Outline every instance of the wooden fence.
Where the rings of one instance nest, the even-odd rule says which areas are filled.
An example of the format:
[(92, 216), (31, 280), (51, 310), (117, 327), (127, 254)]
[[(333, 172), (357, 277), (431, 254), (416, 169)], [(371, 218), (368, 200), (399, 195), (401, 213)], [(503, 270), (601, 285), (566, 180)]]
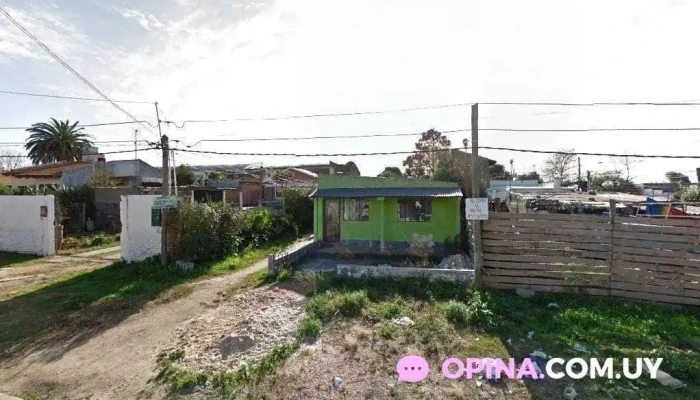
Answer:
[(497, 288), (523, 288), (544, 292), (573, 292), (647, 300), (678, 304), (700, 305), (700, 220), (682, 219), (660, 219), (579, 215), (492, 213), (482, 227), (484, 280), (487, 286)]

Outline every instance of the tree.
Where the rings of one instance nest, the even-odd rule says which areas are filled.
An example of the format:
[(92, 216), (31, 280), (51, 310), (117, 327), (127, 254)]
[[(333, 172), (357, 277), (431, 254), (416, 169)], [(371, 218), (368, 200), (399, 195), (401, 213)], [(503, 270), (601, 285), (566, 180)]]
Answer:
[(402, 172), (401, 172), (400, 168), (396, 167), (385, 167), (384, 171), (383, 171), (376, 176), (379, 177), (399, 177), (403, 176)]
[(679, 172), (673, 171), (668, 171), (670, 172), (666, 172), (665, 176), (668, 181), (676, 186), (687, 186), (691, 184), (689, 177)]
[(92, 174), (90, 178), (90, 186), (95, 187), (113, 187), (120, 186), (120, 180), (108, 171), (103, 169), (96, 169)]
[(59, 161), (80, 161), (82, 155), (86, 149), (92, 145), (91, 136), (80, 132), (84, 129), (82, 128), (76, 128), (78, 121), (71, 125), (69, 120), (61, 121), (51, 118), (51, 123), (36, 123), (26, 130), (31, 133), (25, 146), (28, 151), (28, 156), (34, 165)]
[[(225, 175), (223, 172), (219, 171), (210, 171), (208, 175), (208, 179), (215, 180), (220, 180), (225, 179)], [(178, 185), (180, 181), (178, 178)]]
[(192, 185), (196, 180), (194, 169), (190, 165), (186, 164), (182, 164), (177, 166), (175, 170), (175, 174), (177, 181), (178, 186), (183, 185), (183, 186)]
[(14, 151), (9, 149), (2, 149), (0, 152), (0, 171), (8, 171), (19, 168), (25, 165), (25, 161), (26, 159), (22, 153), (18, 151)]
[(463, 186), (464, 180), (458, 169), (454, 165), (450, 160), (446, 159), (440, 161), (437, 166), (434, 172), (430, 179), (437, 181), (450, 182), (456, 182)]
[(635, 188), (633, 182), (627, 179), (623, 175), (623, 171), (617, 170), (610, 170), (608, 171), (603, 171), (595, 174), (591, 180), (591, 188), (600, 191), (634, 192)]
[(559, 179), (563, 181), (569, 179), (571, 175), (571, 171), (574, 167), (576, 161), (574, 152), (576, 151), (572, 149), (563, 149), (559, 152), (551, 155), (549, 157), (545, 162), (542, 170), (545, 178), (550, 180)]
[(539, 182), (537, 183), (542, 183), (542, 179), (539, 174), (535, 171), (534, 171), (524, 174), (517, 175), (516, 178), (518, 180), (536, 180)]
[(414, 177), (427, 178), (431, 177), (435, 172), (440, 161), (450, 158), (449, 150), (451, 145), (450, 140), (437, 130), (431, 129), (422, 133), (421, 137), (415, 145), (416, 152), (408, 156), (403, 162), (405, 169), (406, 176)]
[(489, 165), (488, 170), (489, 178), (496, 180), (512, 180), (513, 176), (510, 172), (506, 170), (504, 166), (500, 164), (494, 164), (490, 166)]

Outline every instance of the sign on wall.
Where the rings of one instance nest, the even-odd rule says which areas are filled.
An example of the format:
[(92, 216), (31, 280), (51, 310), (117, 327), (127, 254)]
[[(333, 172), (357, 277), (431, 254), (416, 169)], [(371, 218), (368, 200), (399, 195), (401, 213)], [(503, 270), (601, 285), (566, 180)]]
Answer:
[(488, 220), (489, 211), (488, 208), (488, 198), (469, 198), (465, 199), (466, 206), (465, 208), (466, 212), (465, 212), (467, 220)]
[(160, 196), (155, 198), (153, 204), (153, 208), (158, 209), (174, 208), (177, 206), (178, 196)]

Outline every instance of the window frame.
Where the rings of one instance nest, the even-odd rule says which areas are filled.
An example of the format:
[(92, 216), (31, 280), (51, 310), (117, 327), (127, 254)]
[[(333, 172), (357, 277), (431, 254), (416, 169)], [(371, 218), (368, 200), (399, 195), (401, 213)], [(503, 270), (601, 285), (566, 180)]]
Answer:
[[(370, 199), (365, 197), (360, 198), (347, 198), (343, 199), (343, 221), (358, 222), (366, 222), (370, 221), (371, 217), (370, 206)], [(362, 216), (360, 211), (358, 214), (358, 219), (352, 219), (348, 218), (347, 207), (347, 201), (351, 201), (360, 203), (355, 211), (363, 209), (359, 205), (361, 204), (360, 202), (365, 202), (367, 205), (367, 215), (365, 220)]]
[[(432, 222), (433, 213), (432, 206), (432, 197), (414, 197), (412, 198), (399, 198), (397, 202), (397, 221), (411, 223), (415, 222), (420, 223), (427, 223)], [(402, 219), (401, 215), (402, 207), (402, 203), (407, 202), (412, 202), (414, 203), (418, 201), (422, 202), (425, 206), (425, 210), (426, 208), (429, 212), (429, 219), (412, 219), (410, 220), (406, 219)], [(426, 213), (421, 214), (426, 216)], [(415, 204), (414, 207), (415, 210)]]

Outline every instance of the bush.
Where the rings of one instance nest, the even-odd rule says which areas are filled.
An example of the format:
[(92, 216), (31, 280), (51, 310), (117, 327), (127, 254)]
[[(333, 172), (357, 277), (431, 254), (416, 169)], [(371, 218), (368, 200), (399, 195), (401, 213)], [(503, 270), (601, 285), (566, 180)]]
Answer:
[(494, 328), (498, 325), (496, 316), (492, 309), (492, 302), (490, 296), (486, 293), (475, 290), (472, 290), (467, 301), (467, 323), (471, 324), (484, 329), (490, 329)]
[(287, 215), (300, 233), (307, 233), (313, 230), (314, 209), (313, 200), (307, 196), (311, 193), (307, 190), (299, 189), (284, 189), (282, 193), (285, 214)]
[(444, 312), (447, 320), (457, 326), (463, 327), (467, 325), (470, 319), (470, 311), (467, 305), (461, 302), (450, 300), (444, 307)]
[(358, 291), (326, 294), (313, 297), (308, 307), (309, 314), (323, 321), (329, 320), (337, 314), (347, 317), (352, 317), (359, 316), (362, 312), (364, 308), (368, 305), (369, 301), (366, 291), (360, 290)]
[(298, 328), (298, 337), (302, 339), (315, 339), (320, 333), (322, 328), (322, 324), (320, 320), (316, 318), (310, 317), (305, 317), (301, 322)]
[(209, 204), (181, 202), (177, 208), (172, 210), (168, 219), (169, 229), (169, 241), (175, 257), (179, 259), (194, 261), (206, 261), (223, 258), (241, 253), (249, 248), (257, 248), (263, 246), (272, 241), (286, 237), (294, 237), (298, 232), (288, 216), (274, 213), (266, 209), (258, 209), (251, 211), (240, 211), (223, 204)]

